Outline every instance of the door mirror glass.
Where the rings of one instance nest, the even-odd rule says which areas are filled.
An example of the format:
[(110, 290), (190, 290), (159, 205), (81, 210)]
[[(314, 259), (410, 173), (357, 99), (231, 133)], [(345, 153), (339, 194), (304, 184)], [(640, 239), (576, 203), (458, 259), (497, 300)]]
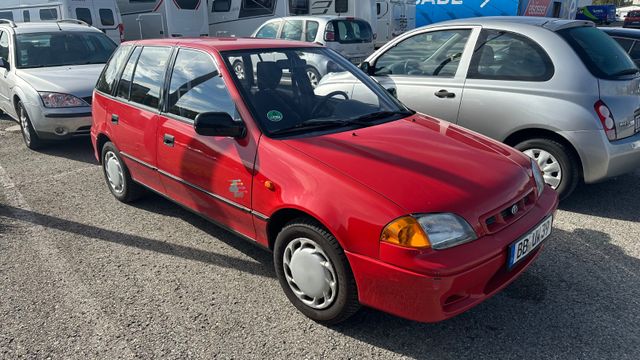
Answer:
[(246, 133), (246, 126), (240, 121), (235, 121), (230, 114), (221, 112), (205, 112), (207, 113), (202, 113), (196, 116), (194, 124), (194, 127), (197, 134), (205, 136), (215, 136), (241, 138), (244, 137)]
[(358, 66), (362, 71), (368, 75), (374, 75), (373, 72), (373, 68), (369, 62), (367, 61), (363, 61), (363, 62), (358, 65)]
[(4, 58), (0, 57), (0, 68), (5, 68), (3, 69), (9, 70), (10, 67), (9, 64)]

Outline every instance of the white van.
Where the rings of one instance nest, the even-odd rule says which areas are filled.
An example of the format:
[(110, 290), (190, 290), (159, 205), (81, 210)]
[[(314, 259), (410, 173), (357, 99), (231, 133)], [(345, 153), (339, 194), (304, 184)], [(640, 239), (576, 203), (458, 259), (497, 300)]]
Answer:
[(100, 29), (110, 38), (118, 44), (123, 40), (124, 29), (123, 24), (118, 7), (115, 0), (2, 0), (0, 3), (0, 18), (8, 19), (18, 22), (28, 22), (49, 21), (65, 19), (75, 19), (83, 21), (96, 28)]
[(209, 30), (206, 0), (117, 0), (122, 13), (125, 31), (124, 36), (126, 40), (131, 40), (176, 37), (190, 37), (209, 36)]

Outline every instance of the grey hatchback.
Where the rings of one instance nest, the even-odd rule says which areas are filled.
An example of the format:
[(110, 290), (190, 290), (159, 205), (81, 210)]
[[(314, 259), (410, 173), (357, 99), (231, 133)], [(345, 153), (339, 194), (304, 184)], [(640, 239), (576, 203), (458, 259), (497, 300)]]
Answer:
[[(513, 146), (536, 160), (543, 171), (546, 182), (566, 198), (580, 181), (593, 183), (634, 170), (640, 165), (640, 75), (634, 63), (618, 44), (590, 22), (544, 18), (506, 17), (486, 17), (451, 21), (420, 28), (402, 35), (370, 56), (361, 67), (387, 88), (395, 91), (399, 99), (411, 108), (461, 125)], [(319, 85), (325, 92), (335, 90), (339, 82), (327, 78)]]

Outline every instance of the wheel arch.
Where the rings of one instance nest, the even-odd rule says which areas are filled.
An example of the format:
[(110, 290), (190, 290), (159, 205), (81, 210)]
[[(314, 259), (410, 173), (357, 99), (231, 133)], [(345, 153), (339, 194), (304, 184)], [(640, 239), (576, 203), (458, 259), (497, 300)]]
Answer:
[(96, 153), (98, 154), (97, 159), (99, 164), (102, 164), (102, 156), (100, 156), (102, 149), (106, 143), (111, 141), (107, 135), (103, 133), (98, 134), (98, 135), (96, 139)]
[(285, 225), (295, 219), (303, 218), (311, 220), (316, 222), (335, 237), (337, 238), (334, 232), (331, 231), (319, 218), (304, 210), (292, 207), (285, 207), (279, 209), (272, 214), (267, 222), (267, 232), (268, 248), (273, 251), (276, 238)]

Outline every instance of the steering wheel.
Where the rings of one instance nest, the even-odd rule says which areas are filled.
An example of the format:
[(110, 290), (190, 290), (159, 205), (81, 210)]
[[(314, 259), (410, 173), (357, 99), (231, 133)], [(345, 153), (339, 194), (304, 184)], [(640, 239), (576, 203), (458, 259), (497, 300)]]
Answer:
[(438, 75), (445, 66), (451, 62), (462, 56), (462, 53), (456, 53), (449, 55), (444, 61), (443, 60), (434, 71), (433, 75)]
[(335, 96), (339, 95), (343, 96), (347, 101), (349, 98), (347, 93), (343, 91), (337, 90), (338, 91), (333, 91), (322, 97), (322, 98), (313, 108), (311, 112), (311, 116), (314, 117), (319, 109), (323, 107), (328, 101), (330, 99)]
[(417, 70), (420, 68), (420, 64), (418, 61), (414, 60), (406, 60), (404, 63), (403, 70), (403, 74), (409, 74), (409, 72), (413, 70)]

